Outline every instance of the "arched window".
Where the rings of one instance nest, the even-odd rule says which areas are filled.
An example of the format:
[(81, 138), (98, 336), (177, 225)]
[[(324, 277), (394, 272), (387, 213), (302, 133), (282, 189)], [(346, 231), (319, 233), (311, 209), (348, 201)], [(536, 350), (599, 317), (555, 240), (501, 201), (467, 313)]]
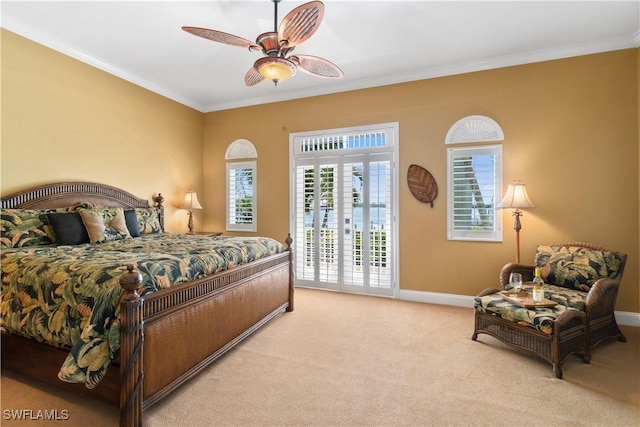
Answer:
[(447, 149), (448, 167), (447, 192), (448, 196), (448, 240), (502, 241), (502, 215), (496, 215), (496, 205), (500, 200), (502, 180), (502, 144), (482, 145), (473, 145), (477, 143), (485, 143), (491, 141), (500, 141), (504, 139), (504, 134), (498, 123), (489, 117), (475, 115), (465, 117), (457, 121), (450, 129), (445, 138), (445, 144), (459, 144), (461, 146)]

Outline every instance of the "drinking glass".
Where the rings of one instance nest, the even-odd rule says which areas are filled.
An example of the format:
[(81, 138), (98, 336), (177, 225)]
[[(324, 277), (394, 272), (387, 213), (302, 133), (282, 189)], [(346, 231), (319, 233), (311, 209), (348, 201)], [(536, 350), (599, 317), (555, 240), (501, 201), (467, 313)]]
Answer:
[(522, 287), (522, 275), (519, 273), (515, 272), (511, 273), (509, 278), (509, 282), (514, 292), (520, 292), (520, 291)]

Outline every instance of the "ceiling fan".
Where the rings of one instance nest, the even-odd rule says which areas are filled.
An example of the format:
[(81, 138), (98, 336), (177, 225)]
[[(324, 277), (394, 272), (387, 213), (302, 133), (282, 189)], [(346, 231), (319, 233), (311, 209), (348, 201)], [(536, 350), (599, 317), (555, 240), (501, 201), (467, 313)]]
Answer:
[(264, 56), (256, 61), (251, 69), (246, 74), (244, 78), (246, 86), (252, 86), (266, 79), (273, 81), (277, 85), (281, 81), (294, 75), (298, 69), (315, 76), (326, 78), (340, 78), (344, 76), (341, 69), (330, 61), (319, 57), (308, 55), (290, 55), (296, 46), (308, 40), (316, 31), (320, 25), (324, 14), (324, 4), (320, 1), (312, 1), (299, 6), (287, 14), (278, 27), (278, 4), (282, 0), (272, 0), (274, 4), (274, 31), (260, 34), (256, 39), (255, 43), (241, 37), (215, 30), (197, 27), (183, 26), (183, 30), (197, 36), (220, 43), (247, 48), (251, 51), (262, 51)]

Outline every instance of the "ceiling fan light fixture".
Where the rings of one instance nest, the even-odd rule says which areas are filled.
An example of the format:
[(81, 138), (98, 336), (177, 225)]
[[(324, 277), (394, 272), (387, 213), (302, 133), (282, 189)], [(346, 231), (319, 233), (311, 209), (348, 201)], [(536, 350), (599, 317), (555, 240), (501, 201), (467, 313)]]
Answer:
[(273, 81), (276, 85), (281, 81), (285, 80), (295, 74), (297, 69), (295, 64), (290, 60), (280, 57), (263, 57), (255, 62), (254, 67), (265, 79)]
[(270, 80), (277, 86), (278, 82), (282, 81), (296, 74), (298, 68), (307, 74), (323, 78), (342, 78), (344, 74), (340, 68), (326, 59), (310, 55), (290, 55), (296, 47), (307, 40), (316, 32), (324, 16), (324, 4), (320, 1), (316, 0), (300, 5), (289, 12), (278, 26), (278, 4), (283, 0), (271, 0), (274, 4), (274, 30), (259, 35), (254, 43), (244, 38), (220, 31), (207, 28), (184, 26), (183, 30), (192, 34), (215, 42), (247, 48), (251, 51), (262, 51), (264, 57), (254, 62), (253, 66), (246, 73), (244, 79), (246, 86), (253, 86), (264, 80)]
[(263, 33), (257, 37), (256, 42), (262, 49), (265, 55), (268, 55), (279, 52), (278, 41), (278, 36), (277, 32), (266, 32), (268, 33)]

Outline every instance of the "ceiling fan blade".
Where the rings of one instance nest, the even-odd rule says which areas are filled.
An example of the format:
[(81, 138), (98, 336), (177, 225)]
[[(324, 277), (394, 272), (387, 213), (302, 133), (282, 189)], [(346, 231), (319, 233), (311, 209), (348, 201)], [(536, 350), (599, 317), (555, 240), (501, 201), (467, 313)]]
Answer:
[(327, 60), (319, 57), (308, 55), (296, 55), (288, 58), (297, 65), (299, 69), (307, 73), (318, 77), (329, 78), (342, 78), (344, 75), (342, 71), (338, 66)]
[(200, 37), (217, 42), (230, 45), (243, 47), (253, 51), (261, 50), (261, 48), (253, 42), (238, 36), (215, 30), (197, 27), (183, 26), (182, 29), (187, 32)]
[(246, 86), (252, 86), (257, 84), (264, 80), (264, 78), (253, 66), (246, 74), (244, 79)]
[(322, 21), (324, 13), (324, 4), (320, 1), (312, 1), (297, 7), (287, 14), (281, 23), (278, 29), (278, 40), (287, 42), (285, 46), (289, 47), (298, 45), (309, 39), (315, 33)]

